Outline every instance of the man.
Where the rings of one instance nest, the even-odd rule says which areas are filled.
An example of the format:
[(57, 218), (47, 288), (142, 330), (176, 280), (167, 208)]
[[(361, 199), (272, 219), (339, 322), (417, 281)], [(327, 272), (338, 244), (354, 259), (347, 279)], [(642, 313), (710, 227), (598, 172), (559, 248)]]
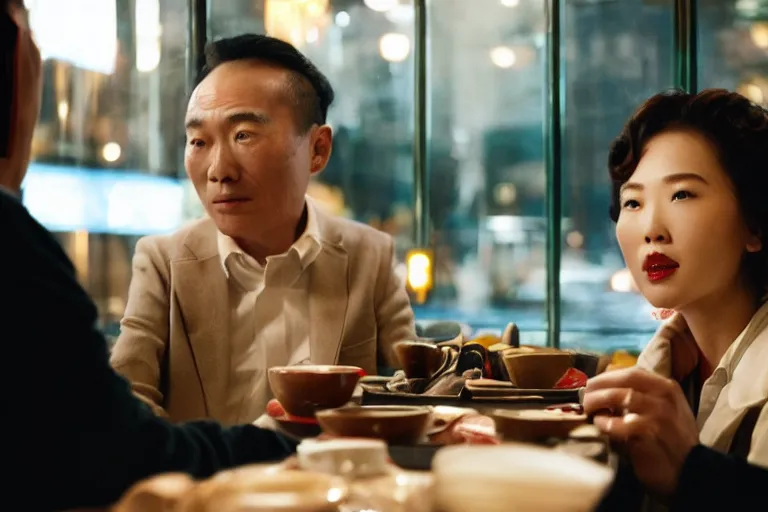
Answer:
[(182, 471), (202, 478), (224, 468), (245, 463), (283, 458), (293, 451), (295, 445), (276, 433), (249, 425), (227, 429), (208, 421), (175, 426), (159, 418), (132, 395), (129, 385), (109, 366), (106, 342), (95, 326), (96, 308), (77, 282), (73, 266), (52, 236), (32, 218), (17, 198), (29, 158), (34, 125), (39, 112), (41, 88), (41, 58), (29, 31), (23, 6), (17, 1), (1, 0), (0, 9), (0, 99), (7, 118), (0, 119), (0, 286), (0, 316), (5, 365), (2, 374), (4, 420), (4, 464), (10, 469), (4, 478), (5, 500), (11, 507), (27, 510), (43, 510), (108, 505), (135, 481), (159, 472)]
[(262, 414), (271, 395), (267, 379), (268, 367), (306, 363), (354, 365), (375, 374), (379, 362), (393, 363), (392, 344), (414, 336), (414, 321), (406, 290), (395, 274), (392, 238), (366, 226), (326, 214), (305, 196), (310, 178), (323, 170), (331, 154), (332, 132), (325, 119), (334, 94), (325, 76), (290, 44), (262, 35), (243, 35), (209, 44), (203, 75), (189, 101), (186, 119), (185, 168), (209, 216), (167, 236), (145, 237), (137, 245), (127, 306), (112, 358), (113, 367), (131, 381), (135, 392), (173, 422), (207, 417), (229, 424), (252, 422)]

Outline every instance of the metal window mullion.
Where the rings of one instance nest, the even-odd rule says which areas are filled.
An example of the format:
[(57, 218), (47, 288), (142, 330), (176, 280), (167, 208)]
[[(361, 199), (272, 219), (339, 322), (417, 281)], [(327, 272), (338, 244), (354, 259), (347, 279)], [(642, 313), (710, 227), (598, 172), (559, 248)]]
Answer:
[(562, 123), (563, 99), (561, 93), (562, 64), (561, 59), (561, 14), (562, 0), (548, 0), (546, 5), (547, 27), (547, 46), (546, 79), (548, 97), (545, 103), (544, 139), (546, 144), (545, 159), (547, 177), (546, 184), (547, 241), (546, 248), (547, 292), (547, 318), (548, 328), (547, 345), (560, 348), (561, 302), (560, 284), (562, 213)]
[(698, 88), (697, 77), (697, 42), (697, 0), (674, 0), (674, 14), (673, 18), (674, 28), (674, 66), (675, 86), (692, 93), (696, 93)]
[(429, 179), (428, 156), (428, 110), (427, 87), (428, 70), (427, 39), (427, 0), (414, 0), (414, 9), (415, 13), (414, 24), (414, 104), (413, 108), (414, 122), (413, 146), (414, 198), (414, 240), (416, 247), (425, 248), (429, 247)]
[(187, 93), (190, 94), (194, 87), (197, 78), (204, 64), (205, 59), (204, 52), (205, 46), (207, 39), (207, 29), (208, 21), (206, 0), (187, 0), (188, 18), (187, 17), (186, 53)]

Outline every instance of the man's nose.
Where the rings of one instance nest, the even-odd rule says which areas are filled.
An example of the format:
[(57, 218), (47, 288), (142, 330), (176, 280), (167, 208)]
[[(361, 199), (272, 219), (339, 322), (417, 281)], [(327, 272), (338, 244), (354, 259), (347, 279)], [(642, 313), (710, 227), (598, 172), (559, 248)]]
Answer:
[(219, 145), (213, 153), (213, 157), (208, 172), (208, 177), (209, 181), (214, 183), (221, 182), (230, 182), (239, 180), (240, 174), (236, 161), (232, 156), (227, 147), (223, 145)]

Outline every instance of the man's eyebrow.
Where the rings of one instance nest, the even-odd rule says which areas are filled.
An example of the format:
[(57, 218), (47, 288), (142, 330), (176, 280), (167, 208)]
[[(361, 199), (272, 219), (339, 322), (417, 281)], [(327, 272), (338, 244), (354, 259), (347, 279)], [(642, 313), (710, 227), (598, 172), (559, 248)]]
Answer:
[[(232, 125), (240, 123), (252, 123), (262, 125), (270, 123), (271, 119), (266, 114), (255, 112), (245, 112), (235, 112), (227, 116), (227, 122)], [(190, 129), (201, 128), (204, 123), (201, 117), (191, 116), (185, 122), (185, 129)]]
[(227, 119), (230, 124), (235, 124), (244, 122), (248, 122), (262, 125), (267, 124), (271, 121), (269, 117), (263, 113), (253, 112), (236, 112), (227, 116)]
[(201, 127), (203, 123), (201, 118), (195, 117), (189, 117), (185, 122), (185, 129), (197, 128)]

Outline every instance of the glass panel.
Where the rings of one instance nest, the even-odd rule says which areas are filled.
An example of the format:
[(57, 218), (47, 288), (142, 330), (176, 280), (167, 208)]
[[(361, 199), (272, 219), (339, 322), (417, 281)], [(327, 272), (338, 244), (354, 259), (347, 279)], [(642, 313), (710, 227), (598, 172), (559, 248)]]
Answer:
[(699, 80), (700, 88), (724, 88), (737, 91), (759, 104), (766, 105), (768, 100), (768, 1), (763, 0), (748, 2), (729, 0), (701, 0), (699, 8)]
[(56, 234), (78, 268), (79, 275), (101, 310), (104, 326), (112, 330), (123, 313), (130, 272), (130, 260), (137, 236), (174, 230), (182, 223), (182, 188), (179, 181), (185, 82), (184, 66), (186, 22), (185, 0), (27, 0), (31, 23), (44, 59), (44, 84), (42, 110), (33, 145), (33, 162), (24, 185), (23, 200), (33, 215)]
[(384, 12), (369, 8), (362, 2), (318, 0), (267, 0), (263, 2), (239, 1), (209, 2), (209, 29), (214, 39), (233, 36), (246, 32), (267, 33), (295, 44), (328, 78), (336, 91), (336, 98), (329, 111), (328, 120), (335, 132), (333, 153), (328, 166), (310, 185), (309, 195), (330, 207), (333, 212), (364, 222), (390, 233), (396, 238), (399, 260), (403, 262), (412, 237), (413, 171), (412, 165), (413, 109), (413, 9), (409, 2), (401, 1), (397, 8)]
[(657, 325), (651, 318), (651, 307), (634, 289), (616, 242), (613, 223), (608, 216), (610, 182), (607, 167), (608, 149), (632, 111), (644, 100), (663, 89), (673, 86), (672, 0), (627, 0), (600, 2), (573, 0), (565, 4), (563, 27), (564, 76), (566, 103), (563, 139), (563, 216), (562, 265), (560, 279), (562, 307), (562, 344), (602, 350), (619, 347), (640, 348)]
[(498, 334), (508, 322), (515, 321), (523, 331), (524, 342), (543, 343), (546, 329), (546, 272), (545, 263), (546, 221), (545, 206), (546, 184), (543, 150), (546, 45), (545, 1), (539, 0), (504, 1), (494, 0), (444, 0), (428, 3), (429, 86), (431, 137), (429, 143), (431, 183), (430, 208), (435, 253), (436, 287), (427, 306), (417, 308), (417, 317), (424, 319), (450, 319), (465, 322), (473, 327), (495, 330)]

